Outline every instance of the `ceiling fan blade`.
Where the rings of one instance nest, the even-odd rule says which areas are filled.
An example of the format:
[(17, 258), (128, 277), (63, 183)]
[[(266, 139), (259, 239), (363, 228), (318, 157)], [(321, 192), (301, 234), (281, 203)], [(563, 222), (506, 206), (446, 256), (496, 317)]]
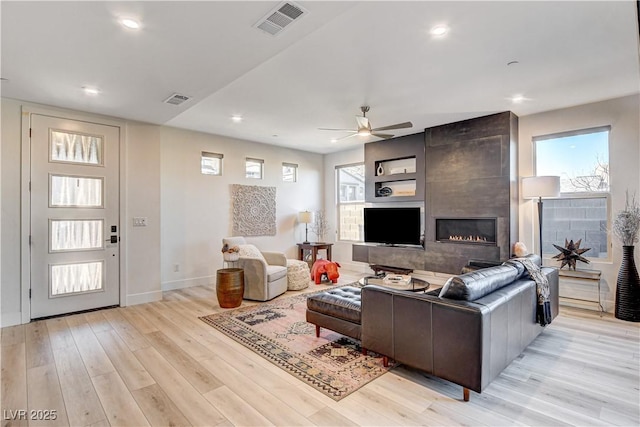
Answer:
[(356, 116), (356, 119), (358, 126), (359, 129), (364, 128), (370, 128), (370, 124), (368, 118), (366, 117), (360, 116)]
[(318, 130), (333, 131), (341, 131), (352, 132), (356, 133), (357, 131), (358, 130), (348, 129), (328, 128), (318, 128)]
[(399, 129), (410, 128), (414, 125), (410, 122), (403, 122), (405, 123), (400, 123), (392, 125), (372, 129), (372, 131), (377, 131), (388, 130)]
[(393, 137), (395, 135), (389, 134), (371, 133), (371, 135), (376, 137), (385, 139)]
[(348, 135), (335, 139), (336, 142), (339, 141), (349, 138), (350, 138), (357, 135), (357, 131), (356, 133), (351, 133), (353, 134)]

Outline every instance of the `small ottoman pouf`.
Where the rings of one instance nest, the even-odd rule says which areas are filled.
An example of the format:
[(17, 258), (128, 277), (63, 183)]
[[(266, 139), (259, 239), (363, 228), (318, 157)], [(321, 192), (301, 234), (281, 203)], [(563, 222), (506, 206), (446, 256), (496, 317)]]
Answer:
[(291, 259), (287, 259), (287, 270), (288, 290), (301, 290), (306, 288), (309, 286), (310, 278), (310, 270), (307, 262), (298, 260)]

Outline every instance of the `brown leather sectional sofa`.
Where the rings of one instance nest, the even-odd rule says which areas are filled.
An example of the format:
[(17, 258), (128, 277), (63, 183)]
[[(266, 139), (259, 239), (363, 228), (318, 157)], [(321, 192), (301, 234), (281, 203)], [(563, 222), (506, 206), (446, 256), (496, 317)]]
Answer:
[[(464, 388), (464, 400), (469, 400), (469, 389), (481, 393), (545, 328), (536, 323), (536, 285), (521, 264), (508, 262), (504, 265), (480, 269), (457, 277), (461, 278), (441, 298), (439, 289), (423, 294), (395, 290), (375, 285), (364, 286), (361, 293), (361, 339), (363, 348), (383, 355), (396, 361), (460, 385)], [(549, 281), (551, 294), (551, 308), (553, 319), (558, 315), (558, 270), (554, 268), (541, 268)], [(540, 258), (532, 254), (533, 261), (540, 265)]]

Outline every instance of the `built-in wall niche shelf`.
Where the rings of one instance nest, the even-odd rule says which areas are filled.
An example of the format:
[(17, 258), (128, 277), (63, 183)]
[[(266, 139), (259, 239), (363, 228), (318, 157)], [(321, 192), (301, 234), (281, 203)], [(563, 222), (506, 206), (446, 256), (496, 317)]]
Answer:
[(381, 160), (375, 162), (375, 177), (398, 175), (401, 174), (409, 174), (416, 173), (416, 156), (390, 160)]
[(600, 311), (601, 313), (605, 311), (602, 304), (601, 287), (601, 271), (597, 270), (567, 270), (559, 269), (559, 295), (561, 304), (571, 306), (582, 308), (593, 309)]
[(391, 197), (412, 197), (416, 195), (417, 184), (415, 179), (410, 179), (408, 180), (380, 181), (375, 183), (375, 191), (376, 197), (384, 198)]
[(367, 143), (364, 148), (365, 168), (365, 202), (375, 203), (384, 202), (403, 202), (424, 201), (425, 187), (425, 146), (424, 133), (419, 133)]

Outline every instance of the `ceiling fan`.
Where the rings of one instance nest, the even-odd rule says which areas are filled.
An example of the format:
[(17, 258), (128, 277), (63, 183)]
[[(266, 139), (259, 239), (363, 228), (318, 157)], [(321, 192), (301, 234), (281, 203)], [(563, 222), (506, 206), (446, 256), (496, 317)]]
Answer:
[(340, 131), (347, 132), (351, 134), (332, 140), (337, 141), (356, 136), (373, 136), (385, 139), (393, 137), (393, 134), (377, 133), (380, 131), (409, 128), (413, 126), (411, 122), (407, 122), (386, 126), (376, 128), (372, 128), (369, 120), (366, 116), (366, 113), (370, 110), (370, 106), (361, 106), (360, 108), (363, 114), (362, 116), (356, 116), (357, 126), (357, 130), (351, 129), (320, 128), (318, 130)]

